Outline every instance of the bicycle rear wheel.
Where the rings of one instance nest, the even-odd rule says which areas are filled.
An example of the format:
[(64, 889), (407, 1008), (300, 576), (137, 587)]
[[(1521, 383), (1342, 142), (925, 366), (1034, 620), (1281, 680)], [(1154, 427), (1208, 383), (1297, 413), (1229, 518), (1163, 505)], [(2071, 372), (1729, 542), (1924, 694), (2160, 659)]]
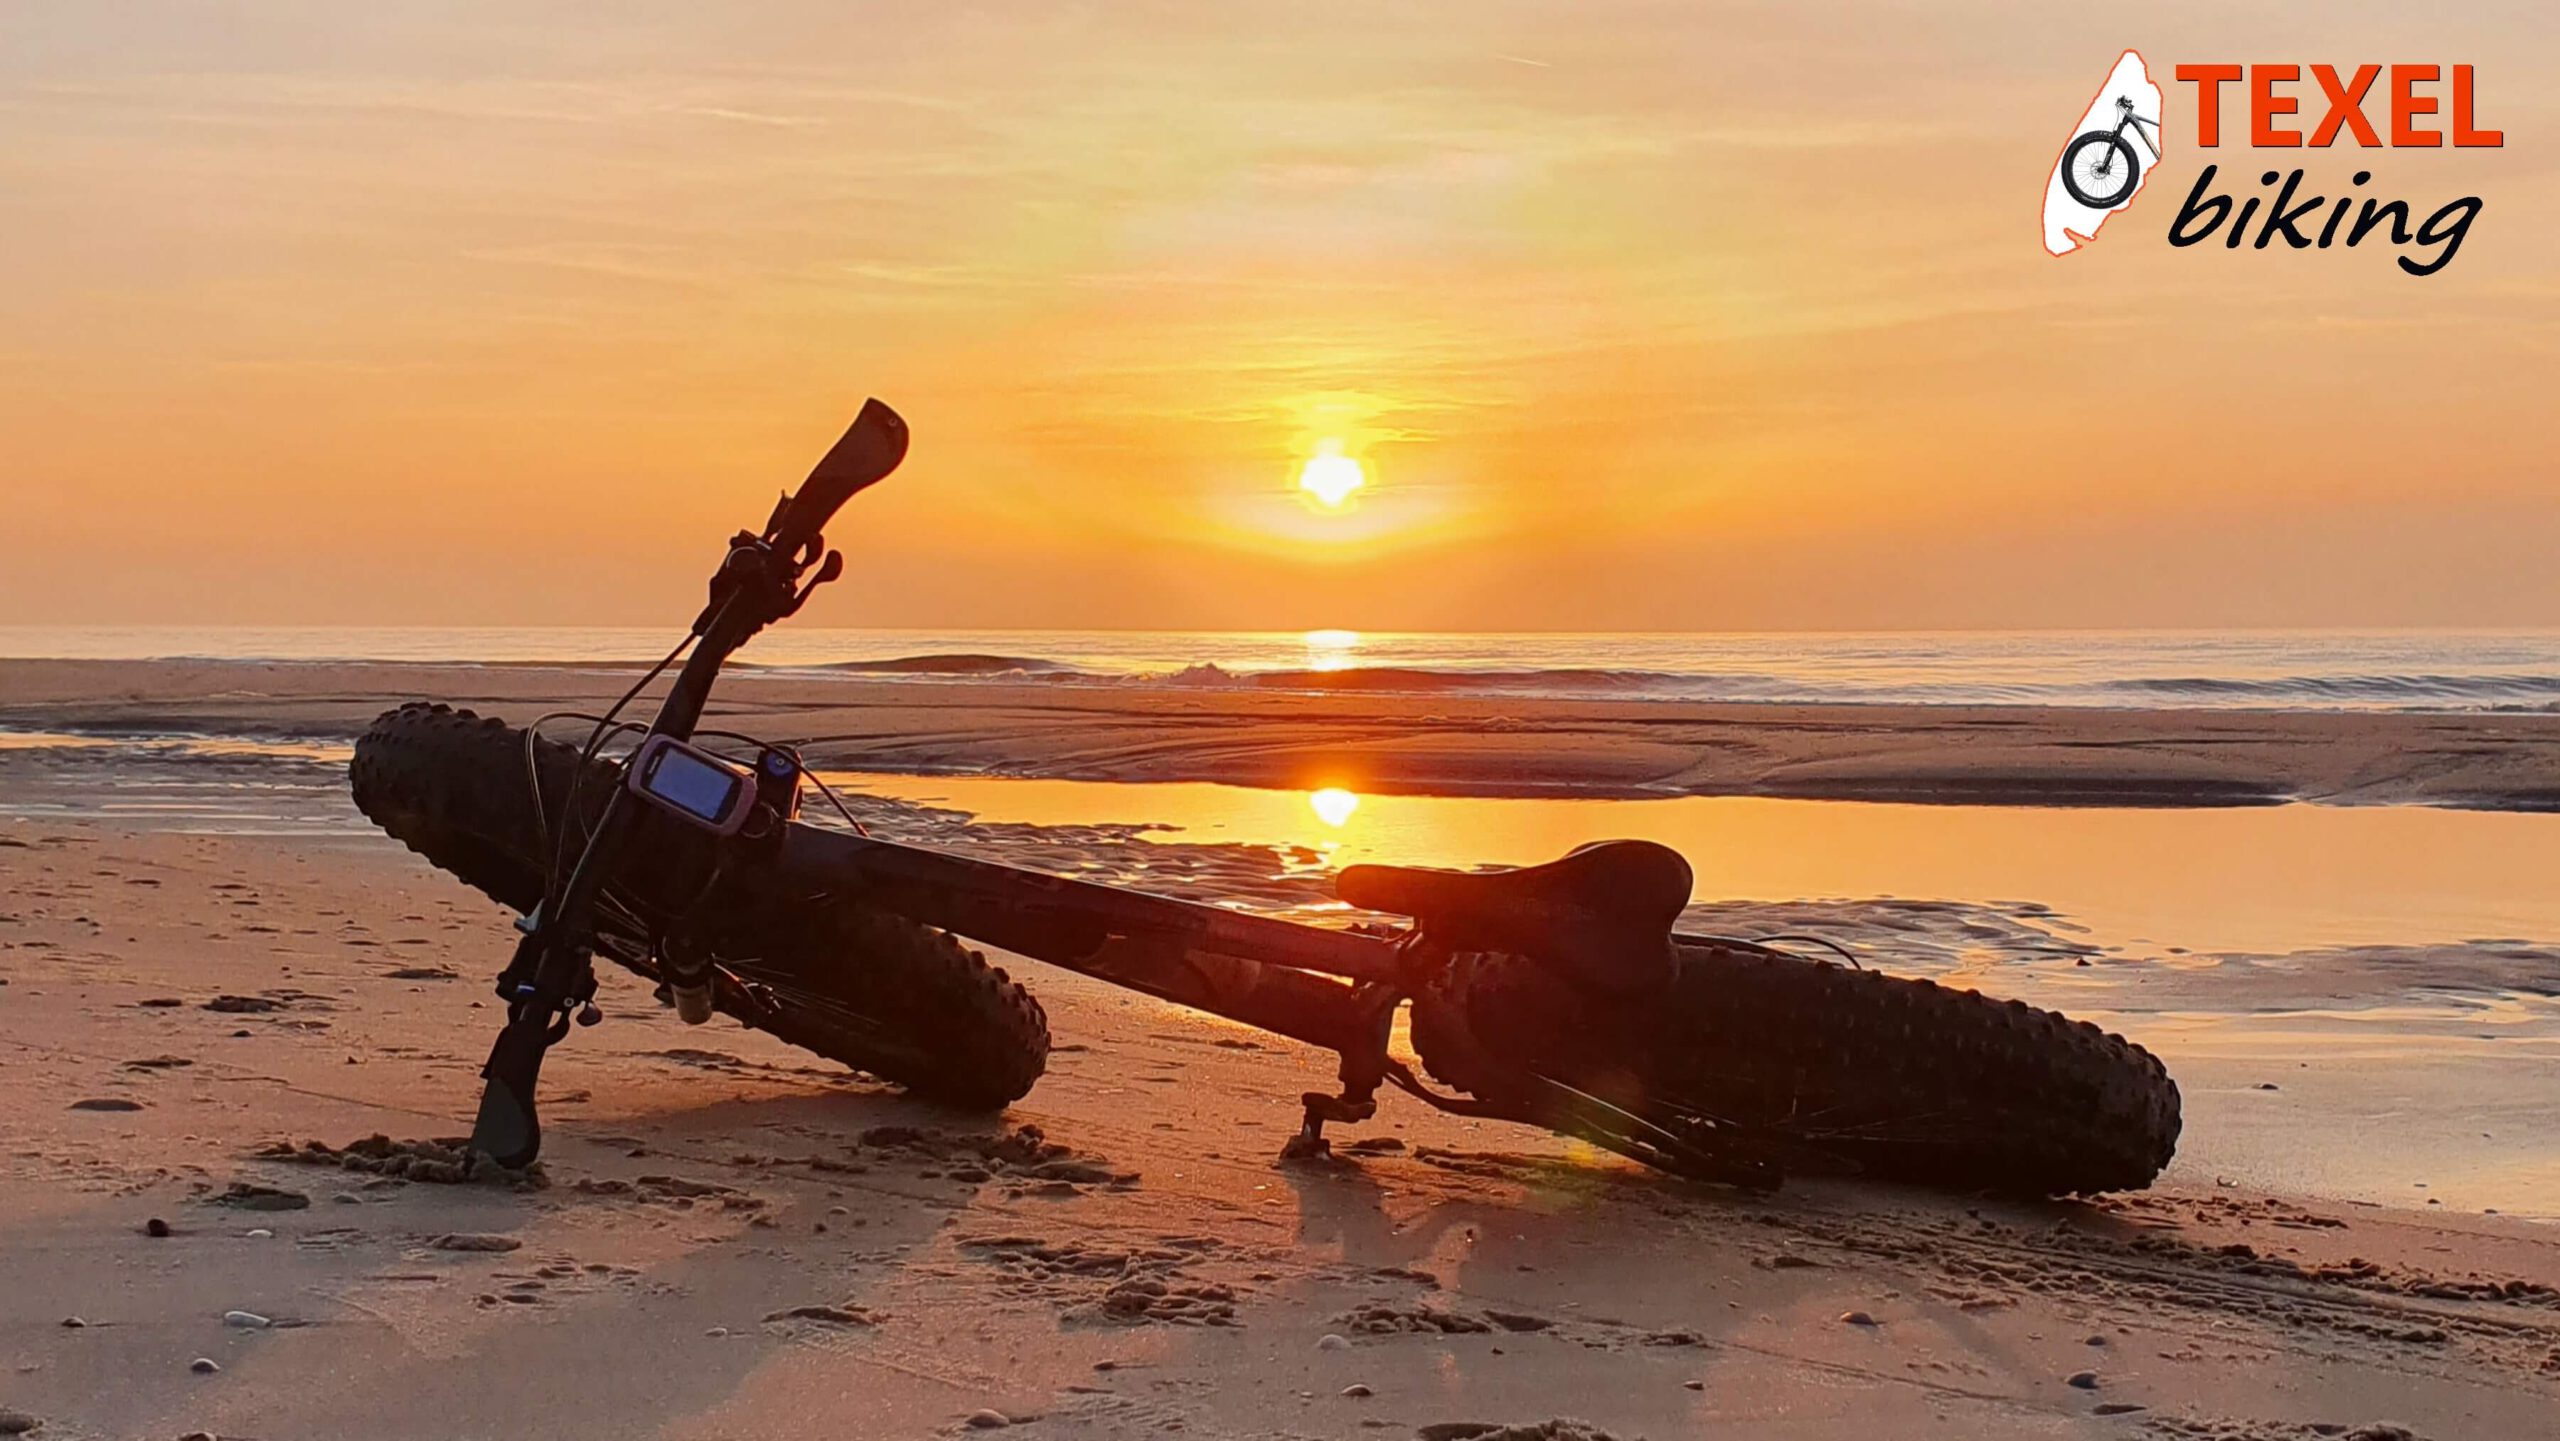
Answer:
[(1929, 982), (1742, 947), (1683, 941), (1669, 993), (1640, 1007), (1613, 1007), (1519, 956), (1460, 956), (1443, 982), (1414, 1001), (1412, 1041), (1433, 1075), (1489, 1100), (1526, 1098), (1530, 1072), (1562, 1082), (1641, 1116), (1722, 1122), (1760, 1156), (1799, 1152), (1829, 1168), (1954, 1189), (2045, 1195), (2145, 1188), (2167, 1164), (2180, 1130), (2180, 1094), (2160, 1062), (2137, 1044), (2055, 1013)]

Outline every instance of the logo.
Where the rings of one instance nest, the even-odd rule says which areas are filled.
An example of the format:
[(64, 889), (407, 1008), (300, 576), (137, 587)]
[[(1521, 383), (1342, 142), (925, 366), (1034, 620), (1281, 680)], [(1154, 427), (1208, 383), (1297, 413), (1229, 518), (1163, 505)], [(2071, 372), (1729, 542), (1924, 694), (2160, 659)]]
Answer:
[(2118, 59), (2065, 143), (2047, 185), (2042, 214), (2044, 245), (2051, 255), (2062, 256), (2093, 240), (2110, 215), (2128, 206), (2148, 178), (2146, 160), (2155, 165), (2162, 157), (2158, 129), (2165, 108), (2162, 93), (2138, 51), (2128, 50)]
[[(2447, 69), (2436, 65), (2179, 64), (2173, 78), (2194, 88), (2197, 150), (2217, 152), (2245, 106), (2245, 142), (2251, 149), (2330, 151), (2349, 141), (2357, 148), (2417, 151), (2504, 146), (2504, 132), (2476, 124), (2476, 67), (2451, 65), (2449, 93), (2439, 94)], [(2377, 172), (2359, 165), (2340, 187), (2306, 165), (2264, 169), (2255, 195), (2218, 193), (2221, 161), (2206, 162), (2167, 231), (2170, 246), (2185, 249), (2219, 238), (2225, 250), (2354, 248), (2377, 236), (2398, 249), (2397, 266), (2412, 276), (2436, 275), (2455, 258), (2486, 203), (2477, 195), (2448, 200), (2420, 219), (2410, 202), (2366, 192)], [(2128, 207), (2164, 154), (2157, 134), (2165, 114), (2162, 94), (2139, 53), (2126, 51), (2062, 148), (2046, 188), (2042, 231), (2047, 252), (2060, 257), (2090, 242), (2110, 216)], [(2321, 118), (2306, 131), (2305, 100), (2317, 100)], [(2238, 85), (2244, 97), (2233, 105), (2226, 88)], [(2302, 92), (2306, 69), (2317, 97)]]

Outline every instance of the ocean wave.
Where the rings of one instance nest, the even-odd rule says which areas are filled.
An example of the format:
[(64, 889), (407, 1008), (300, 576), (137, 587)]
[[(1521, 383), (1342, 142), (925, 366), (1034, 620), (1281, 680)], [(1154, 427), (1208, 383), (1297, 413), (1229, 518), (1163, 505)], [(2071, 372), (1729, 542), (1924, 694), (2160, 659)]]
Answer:
[(1240, 687), (1314, 691), (1373, 691), (1411, 693), (1472, 692), (1516, 694), (1586, 695), (1616, 693), (1685, 693), (1706, 682), (1743, 679), (1775, 687), (1790, 684), (1780, 677), (1714, 677), (1654, 671), (1583, 668), (1516, 670), (1443, 669), (1393, 666), (1349, 666), (1321, 669), (1232, 670), (1206, 662), (1165, 675), (1135, 677), (1158, 684), (1215, 688)]
[(1708, 702), (1790, 702), (2140, 706), (2167, 703), (2320, 707), (2541, 706), (2560, 701), (2560, 674), (2314, 674), (2248, 677), (2189, 676), (2047, 681), (1970, 677), (1818, 678), (1749, 671), (1689, 672), (1600, 668), (1497, 670), (1354, 666), (1322, 670), (1234, 670), (1203, 663), (1166, 675), (1134, 678), (1166, 685), (1423, 694), (1462, 693), (1593, 698), (1656, 698)]
[(2194, 676), (2126, 679), (2106, 683), (2098, 689), (2168, 698), (2250, 698), (2278, 702), (2348, 704), (2416, 704), (2430, 701), (2530, 703), (2560, 699), (2560, 674), (2433, 673), (2411, 674), (2336, 673), (2255, 677)]
[(851, 674), (968, 676), (1049, 675), (1078, 673), (1073, 666), (1041, 658), (972, 653), (914, 655), (881, 659), (832, 662), (790, 668)]
[(2201, 674), (2091, 678), (2080, 667), (2062, 666), (2049, 678), (1971, 673), (1961, 668), (1930, 672), (1886, 665), (1789, 674), (1750, 668), (1680, 671), (1631, 667), (1443, 667), (1393, 664), (1271, 668), (1203, 662), (1167, 669), (1099, 670), (1040, 656), (964, 652), (770, 666), (796, 674), (978, 682), (1006, 681), (1199, 689), (1764, 704), (2053, 705), (2128, 708), (2560, 709), (2560, 673), (2485, 671), (2364, 672), (2234, 675)]

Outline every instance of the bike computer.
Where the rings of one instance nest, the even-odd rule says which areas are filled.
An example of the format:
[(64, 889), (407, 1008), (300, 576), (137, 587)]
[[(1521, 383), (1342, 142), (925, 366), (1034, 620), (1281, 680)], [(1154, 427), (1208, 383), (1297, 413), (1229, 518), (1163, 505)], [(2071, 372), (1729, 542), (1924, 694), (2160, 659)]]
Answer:
[(635, 755), (627, 773), (629, 789), (639, 797), (695, 825), (724, 836), (734, 834), (744, 826), (756, 802), (755, 782), (745, 770), (669, 735), (652, 736)]

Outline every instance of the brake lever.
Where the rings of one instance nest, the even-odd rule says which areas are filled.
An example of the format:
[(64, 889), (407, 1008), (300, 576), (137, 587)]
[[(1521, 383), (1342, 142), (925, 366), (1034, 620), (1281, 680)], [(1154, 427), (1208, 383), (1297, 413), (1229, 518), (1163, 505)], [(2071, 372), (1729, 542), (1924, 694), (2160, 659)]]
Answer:
[(795, 593), (782, 614), (782, 619), (796, 614), (818, 587), (840, 578), (845, 568), (841, 552), (828, 549), (815, 575)]

